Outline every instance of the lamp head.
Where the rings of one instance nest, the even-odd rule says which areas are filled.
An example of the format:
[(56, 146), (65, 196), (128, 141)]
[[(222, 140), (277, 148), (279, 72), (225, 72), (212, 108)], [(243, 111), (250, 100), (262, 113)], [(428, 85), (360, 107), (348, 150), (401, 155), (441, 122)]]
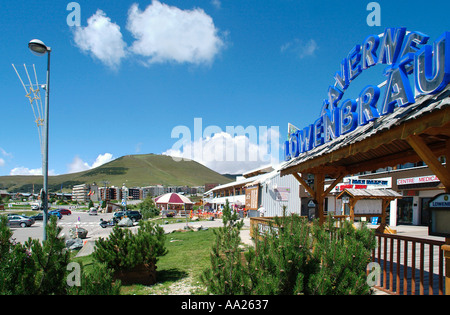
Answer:
[(41, 56), (48, 52), (50, 52), (50, 48), (45, 45), (42, 41), (37, 39), (34, 39), (29, 42), (28, 46), (32, 53), (36, 55)]

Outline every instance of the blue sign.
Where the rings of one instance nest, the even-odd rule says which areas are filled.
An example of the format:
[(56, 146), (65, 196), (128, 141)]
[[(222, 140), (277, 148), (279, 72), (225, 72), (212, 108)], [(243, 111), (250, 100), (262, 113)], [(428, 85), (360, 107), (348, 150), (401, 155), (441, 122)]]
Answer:
[[(355, 46), (341, 62), (340, 69), (334, 76), (334, 84), (328, 88), (327, 98), (323, 102), (321, 115), (315, 122), (300, 130), (290, 131), (284, 147), (284, 153), (286, 161), (299, 156), (301, 154), (354, 131), (358, 126), (362, 126), (394, 111), (396, 107), (407, 107), (415, 102), (415, 95), (422, 95), (435, 94), (443, 90), (450, 81), (450, 32), (446, 32), (431, 45), (426, 44), (430, 37), (417, 31), (407, 32), (405, 28), (387, 28), (383, 36), (373, 35), (368, 36), (362, 43)], [(359, 98), (341, 100), (350, 83), (354, 80), (365, 70), (379, 64), (387, 65), (383, 73), (387, 78), (386, 86), (383, 96), (378, 85), (368, 85), (360, 92)], [(409, 80), (409, 76), (413, 76), (415, 93)]]

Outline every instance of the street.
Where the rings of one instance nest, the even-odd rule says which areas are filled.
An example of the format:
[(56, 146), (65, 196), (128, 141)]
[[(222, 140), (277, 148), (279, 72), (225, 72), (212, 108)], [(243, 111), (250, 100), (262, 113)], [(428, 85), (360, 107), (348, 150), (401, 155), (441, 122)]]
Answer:
[[(103, 229), (99, 224), (101, 219), (108, 221), (112, 218), (113, 214), (111, 213), (106, 214), (90, 215), (85, 212), (72, 211), (72, 215), (64, 215), (57, 223), (62, 229), (60, 236), (68, 237), (70, 228), (77, 226), (84, 228), (88, 231), (87, 239), (89, 239), (107, 236), (109, 233), (110, 228)], [(13, 237), (17, 242), (25, 242), (29, 237), (41, 240), (43, 239), (43, 221), (37, 221), (30, 227), (23, 228), (19, 227), (12, 227)]]
[[(108, 221), (113, 217), (112, 213), (94, 215), (90, 215), (85, 212), (72, 211), (72, 215), (65, 215), (60, 219), (58, 220), (58, 224), (62, 229), (60, 236), (69, 237), (69, 230), (77, 225), (87, 230), (88, 232), (86, 240), (95, 240), (101, 237), (107, 237), (112, 229), (112, 227), (102, 228), (99, 224), (101, 219)], [(24, 243), (29, 237), (41, 240), (43, 239), (43, 221), (37, 221), (30, 227), (23, 228), (19, 227), (12, 227), (13, 235), (12, 237), (18, 242)], [(192, 227), (201, 226), (210, 228), (215, 227), (219, 227), (223, 225), (222, 219), (217, 219), (213, 221), (207, 221), (189, 222), (188, 225)], [(180, 229), (182, 229), (187, 225), (183, 218), (181, 218), (182, 222), (165, 225), (161, 225), (167, 233)], [(247, 236), (249, 228), (249, 219), (244, 220), (246, 229), (244, 230), (246, 242), (249, 236)]]

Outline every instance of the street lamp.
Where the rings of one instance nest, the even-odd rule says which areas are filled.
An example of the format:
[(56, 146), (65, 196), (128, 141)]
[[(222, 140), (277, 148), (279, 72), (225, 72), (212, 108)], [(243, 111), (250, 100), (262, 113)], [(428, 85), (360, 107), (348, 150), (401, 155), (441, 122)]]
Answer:
[(50, 81), (50, 58), (51, 48), (45, 45), (42, 41), (37, 39), (33, 39), (27, 44), (32, 53), (39, 56), (45, 55), (47, 53), (48, 57), (47, 66), (47, 80), (45, 98), (45, 120), (43, 138), (43, 162), (42, 160), (44, 182), (43, 183), (43, 192), (41, 196), (43, 211), (43, 240), (45, 241), (47, 238), (46, 229), (48, 217), (48, 146), (49, 124), (49, 103)]

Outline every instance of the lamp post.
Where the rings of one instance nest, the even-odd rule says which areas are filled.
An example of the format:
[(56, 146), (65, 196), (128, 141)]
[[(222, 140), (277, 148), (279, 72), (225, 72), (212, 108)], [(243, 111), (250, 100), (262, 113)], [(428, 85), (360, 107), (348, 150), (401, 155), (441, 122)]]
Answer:
[(48, 216), (48, 146), (49, 124), (49, 104), (50, 82), (50, 58), (51, 48), (47, 46), (41, 41), (37, 39), (34, 39), (29, 42), (28, 46), (32, 53), (39, 56), (45, 55), (47, 53), (48, 58), (47, 61), (47, 78), (45, 98), (45, 118), (43, 137), (43, 153), (42, 170), (44, 179), (43, 180), (43, 192), (41, 196), (43, 211), (43, 241), (47, 240), (46, 228), (47, 224)]

